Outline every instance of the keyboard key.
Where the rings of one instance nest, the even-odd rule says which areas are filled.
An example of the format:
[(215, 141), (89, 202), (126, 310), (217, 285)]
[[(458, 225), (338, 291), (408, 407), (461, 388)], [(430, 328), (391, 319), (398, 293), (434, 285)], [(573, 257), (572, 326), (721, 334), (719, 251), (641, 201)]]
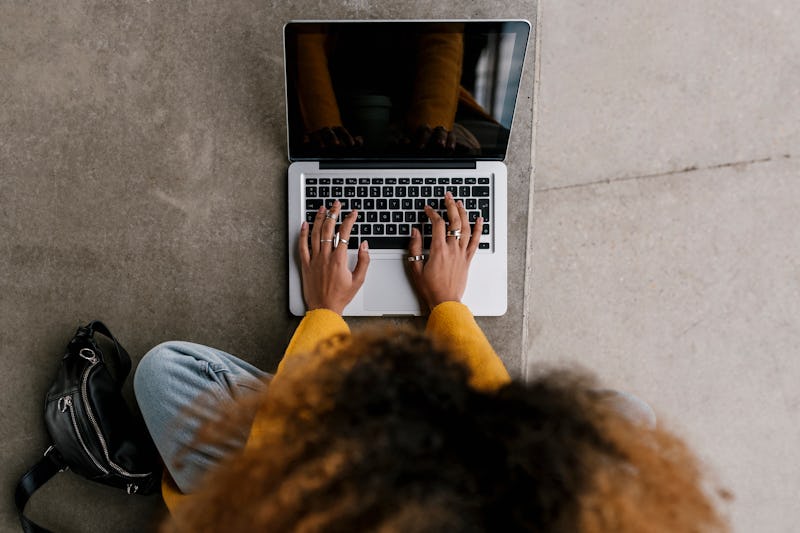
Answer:
[(350, 209), (349, 204), (349, 200), (347, 199), (340, 199), (341, 209), (346, 210)]
[(404, 198), (401, 203), (401, 208), (406, 211), (409, 211), (413, 209), (413, 200), (409, 198)]
[(310, 223), (313, 223), (316, 217), (317, 213), (317, 211), (307, 211), (305, 220)]
[(372, 235), (372, 230), (371, 225), (367, 224), (362, 224), (360, 227), (360, 232), (362, 236), (368, 235)]
[(343, 187), (339, 186), (334, 186), (332, 187), (331, 188), (331, 196), (338, 198), (343, 197)]
[(439, 178), (438, 178), (437, 182), (442, 185), (446, 185), (450, 183), (450, 179), (445, 177), (441, 177)]
[(371, 183), (369, 178), (359, 178), (358, 180), (358, 184), (361, 185), (368, 185)]
[(438, 199), (434, 198), (430, 198), (426, 200), (427, 205), (429, 205), (434, 209), (438, 209), (439, 201)]
[(369, 199), (364, 199), (363, 204), (363, 208), (366, 210), (370, 210), (375, 209), (375, 200), (371, 198), (367, 198)]
[[(453, 196), (458, 196), (459, 192), (458, 191), (458, 187), (456, 186), (451, 185), (446, 187), (446, 191), (450, 192)], [(466, 196), (469, 194), (465, 194), (462, 196)]]
[(425, 197), (429, 197), (433, 196), (432, 191), (432, 187), (428, 186), (425, 186), (421, 187), (421, 192), (420, 196)]
[(436, 178), (425, 178), (425, 184), (428, 185), (435, 185), (436, 183)]
[(359, 211), (357, 214), (356, 218), (356, 222), (359, 223), (364, 222), (365, 220), (365, 216), (364, 212)]
[(402, 236), (410, 236), (410, 230), (411, 226), (408, 224), (400, 224), (398, 227), (398, 234)]
[(306, 202), (306, 209), (309, 210), (318, 210), (323, 204), (323, 200), (321, 199), (307, 199)]
[(478, 208), (477, 205), (477, 200), (473, 198), (467, 198), (464, 203), (467, 210), (473, 210)]
[(420, 223), (428, 223), (429, 221), (428, 216), (423, 212), (419, 212), (417, 215), (417, 222)]
[(326, 186), (320, 186), (318, 190), (319, 197), (325, 198), (330, 196), (330, 187)]
[(376, 198), (381, 196), (381, 192), (380, 187), (376, 186), (370, 186), (369, 189), (369, 196), (372, 197)]
[(370, 249), (391, 249), (406, 250), (408, 246), (409, 240), (407, 237), (400, 237), (395, 236), (391, 237), (375, 237), (368, 239)]
[(312, 198), (317, 197), (317, 187), (306, 187), (306, 197), (308, 198)]
[(478, 184), (485, 185), (485, 184), (489, 184), (490, 182), (489, 178), (485, 177), (481, 178), (478, 178)]
[(374, 211), (370, 211), (366, 213), (366, 221), (369, 222), (377, 222), (378, 213)]
[(392, 222), (403, 222), (404, 218), (404, 213), (400, 211), (392, 211), (391, 216)]
[(386, 186), (385, 185), (382, 189), (382, 196), (385, 198), (389, 198), (394, 196), (394, 187)]
[(388, 185), (393, 185), (397, 184), (397, 179), (395, 178), (386, 178), (384, 182)]
[(400, 200), (396, 198), (393, 198), (389, 199), (389, 209), (392, 210), (399, 210), (400, 208)]
[(464, 183), (467, 185), (473, 185), (477, 183), (477, 179), (475, 178), (465, 178), (465, 179)]
[(432, 243), (432, 237), (423, 237), (423, 249), (430, 250), (431, 245)]
[(330, 178), (320, 178), (319, 180), (319, 184), (322, 185), (330, 185), (331, 181)]
[(388, 209), (388, 204), (386, 199), (382, 198), (378, 198), (376, 201), (376, 209), (380, 210), (384, 210)]
[(419, 211), (420, 211), (424, 210), (425, 202), (425, 200), (421, 198), (418, 198), (414, 200), (414, 210)]
[(407, 188), (408, 195), (409, 197), (414, 198), (418, 197), (420, 194), (420, 188), (417, 186), (411, 186)]
[(432, 225), (429, 223), (423, 225), (423, 236), (428, 235), (428, 236), (432, 235)]
[(490, 243), (486, 242), (483, 242), (479, 243), (479, 249), (490, 249)]
[(399, 186), (395, 188), (395, 194), (393, 194), (397, 197), (403, 197), (407, 196), (407, 188), (404, 186)]
[(423, 178), (412, 178), (411, 183), (416, 185), (420, 185), (424, 183), (424, 182)]
[[(358, 235), (359, 233), (359, 229), (360, 225), (358, 224), (354, 224), (354, 225), (351, 229), (351, 235)], [(353, 248), (353, 241), (350, 241), (350, 245), (347, 247), (352, 248)]]
[(356, 189), (356, 196), (360, 198), (363, 198), (368, 196), (369, 187), (365, 186), (358, 186)]
[(462, 197), (466, 197), (470, 195), (470, 188), (471, 187), (463, 185), (465, 186), (461, 186), (458, 188), (459, 192), (458, 195)]
[(379, 213), (379, 221), (382, 222), (390, 222), (391, 220), (391, 216), (389, 212), (387, 211), (383, 211)]
[(386, 227), (386, 235), (397, 235), (398, 233), (398, 228), (396, 224), (387, 224)]
[(384, 182), (385, 181), (381, 178), (373, 178), (372, 180), (372, 184), (375, 185), (382, 185)]
[(347, 185), (353, 185), (357, 184), (357, 179), (355, 178), (347, 178), (346, 177), (345, 182)]
[(415, 212), (411, 211), (407, 211), (403, 213), (399, 213), (404, 216), (404, 221), (409, 223), (413, 223), (417, 221), (417, 215)]
[(490, 193), (490, 187), (474, 186), (472, 188), (472, 196), (477, 197), (488, 197)]
[(399, 180), (399, 184), (404, 185), (408, 185), (410, 182), (410, 178), (400, 178)]
[(480, 212), (476, 211), (471, 211), (468, 213), (469, 221), (472, 225), (473, 224), (478, 220), (476, 219), (480, 216)]
[(445, 192), (445, 187), (443, 186), (437, 186), (433, 188), (434, 194), (432, 194), (436, 197), (440, 197), (444, 196)]
[(355, 198), (350, 201), (350, 205), (352, 209), (357, 210), (363, 209), (362, 208), (362, 200), (358, 198)]
[(489, 199), (480, 199), (478, 202), (478, 207), (481, 211), (481, 215), (485, 220), (489, 220), (489, 208), (490, 204)]
[(317, 183), (317, 179), (315, 178), (306, 178), (305, 183), (308, 185), (316, 185)]
[(333, 178), (332, 183), (335, 185), (343, 185), (344, 183), (344, 179), (342, 178)]
[(490, 232), (490, 226), (488, 223), (484, 223), (482, 229), (482, 234), (484, 235), (488, 235)]
[(347, 198), (352, 198), (356, 196), (356, 188), (352, 186), (348, 186), (344, 188), (344, 196)]
[(385, 228), (383, 224), (373, 224), (372, 228), (373, 234), (374, 235), (384, 235), (385, 233)]

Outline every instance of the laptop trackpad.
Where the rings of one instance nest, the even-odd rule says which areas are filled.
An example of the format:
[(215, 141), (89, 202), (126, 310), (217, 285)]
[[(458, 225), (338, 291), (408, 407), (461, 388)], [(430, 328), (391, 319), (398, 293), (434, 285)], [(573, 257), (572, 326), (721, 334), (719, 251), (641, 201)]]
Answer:
[(418, 314), (420, 310), (419, 302), (412, 288), (410, 280), (404, 267), (402, 258), (398, 257), (386, 260), (372, 259), (364, 286), (364, 305), (367, 310), (379, 312), (386, 314)]

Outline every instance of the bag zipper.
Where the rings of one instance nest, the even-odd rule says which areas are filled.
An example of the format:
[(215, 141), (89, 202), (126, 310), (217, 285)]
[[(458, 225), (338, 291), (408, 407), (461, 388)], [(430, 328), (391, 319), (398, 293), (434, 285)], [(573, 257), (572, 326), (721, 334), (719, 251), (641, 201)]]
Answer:
[(88, 448), (84, 441), (78, 426), (76, 418), (74, 413), (74, 409), (71, 396), (64, 396), (58, 399), (58, 410), (63, 413), (69, 411), (69, 413), (74, 431), (82, 448), (85, 453), (98, 469), (107, 475), (109, 473), (107, 469), (101, 465)]
[(88, 399), (88, 379), (91, 372), (96, 366), (99, 360), (94, 351), (88, 348), (82, 348), (79, 353), (81, 357), (89, 361), (90, 365), (83, 373), (81, 384), (81, 399), (96, 436), (100, 444), (105, 458), (109, 466), (122, 476), (137, 478), (144, 478), (153, 474), (151, 472), (140, 474), (128, 472), (111, 460), (107, 445), (92, 411), (90, 403)]

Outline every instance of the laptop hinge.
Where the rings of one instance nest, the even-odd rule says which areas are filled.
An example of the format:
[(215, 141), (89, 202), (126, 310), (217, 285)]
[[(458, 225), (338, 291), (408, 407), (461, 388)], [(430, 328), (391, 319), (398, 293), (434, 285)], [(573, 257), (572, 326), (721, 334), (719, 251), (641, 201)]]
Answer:
[(353, 169), (459, 169), (475, 169), (477, 165), (475, 161), (383, 161), (320, 161), (320, 170)]

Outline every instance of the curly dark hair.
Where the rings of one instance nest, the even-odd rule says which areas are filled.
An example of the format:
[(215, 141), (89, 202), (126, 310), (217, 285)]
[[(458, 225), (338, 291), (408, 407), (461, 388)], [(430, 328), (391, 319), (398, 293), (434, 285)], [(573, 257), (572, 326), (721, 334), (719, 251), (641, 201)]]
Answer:
[[(597, 385), (591, 378), (571, 372), (550, 372), (529, 383), (515, 381), (495, 391), (479, 391), (469, 385), (470, 371), (427, 337), (411, 330), (373, 330), (331, 340), (312, 354), (296, 358), (256, 401), (260, 404), (255, 433), (246, 447), (207, 477), (201, 489), (177, 509), (162, 529), (175, 532), (258, 531), (346, 532), (363, 531), (503, 531), (569, 532), (580, 531), (701, 531), (726, 529), (702, 487), (697, 462), (681, 441), (665, 431), (638, 426), (597, 400)], [(234, 425), (243, 408), (228, 410), (216, 425)]]

